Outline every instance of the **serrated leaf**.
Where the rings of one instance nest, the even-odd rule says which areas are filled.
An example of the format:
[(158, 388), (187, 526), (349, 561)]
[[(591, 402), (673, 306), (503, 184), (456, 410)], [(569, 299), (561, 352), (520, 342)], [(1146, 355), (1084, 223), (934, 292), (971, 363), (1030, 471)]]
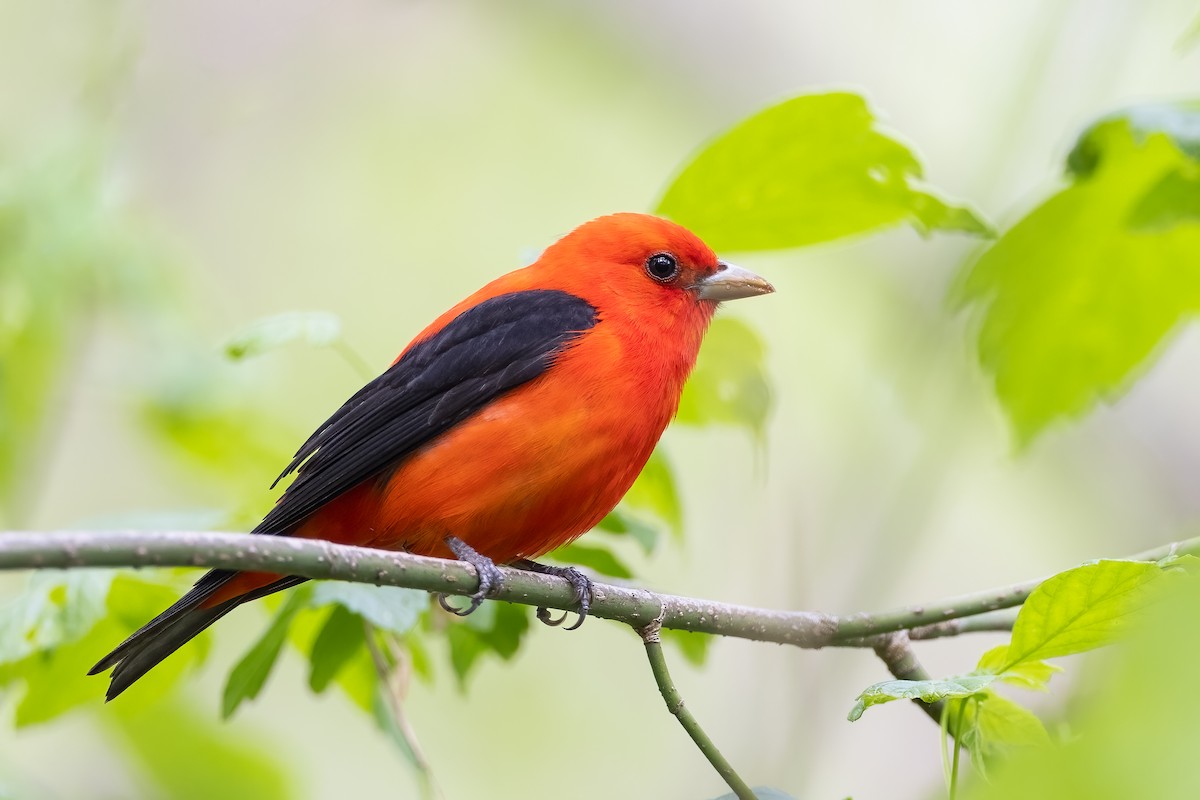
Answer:
[(222, 716), (228, 719), (244, 701), (256, 698), (265, 684), (285, 642), (292, 619), (308, 603), (308, 586), (293, 591), (279, 610), (262, 636), (233, 668), (227, 679), (222, 698)]
[(1163, 573), (1156, 564), (1132, 561), (1104, 560), (1072, 569), (1047, 579), (1033, 591), (1023, 605), (1014, 624), (1012, 638), (1004, 655), (1005, 663), (990, 666), (1003, 673), (1025, 663), (1078, 653), (1108, 644), (1124, 631), (1139, 612), (1143, 611), (1154, 597), (1149, 588)]
[(322, 581), (313, 590), (311, 604), (315, 607), (332, 604), (337, 604), (356, 613), (379, 629), (399, 634), (406, 633), (414, 627), (423, 611), (428, 607), (429, 593), (400, 587), (378, 586), (338, 581)]
[(920, 231), (951, 230), (987, 236), (990, 226), (968, 207), (938, 198), (921, 183), (921, 166), (913, 152), (881, 129), (863, 98), (855, 94), (838, 92), (800, 96), (760, 111), (711, 142), (685, 166), (659, 203), (658, 212), (692, 229), (719, 252), (788, 248), (828, 241), (910, 221)]
[(676, 419), (679, 423), (692, 425), (731, 424), (745, 427), (758, 439), (762, 438), (771, 405), (771, 392), (765, 369), (765, 346), (760, 336), (746, 324), (732, 317), (720, 317), (713, 322), (706, 336), (695, 367), (684, 389)]
[(665, 454), (661, 447), (655, 450), (641, 473), (622, 501), (626, 507), (637, 512), (647, 513), (663, 521), (677, 538), (683, 535), (683, 513), (674, 478), (673, 471)]
[(599, 574), (624, 579), (633, 578), (633, 572), (620, 560), (616, 554), (604, 547), (584, 545), (572, 543), (567, 545), (560, 547), (548, 554), (549, 559), (565, 564), (581, 566), (589, 568)]
[(940, 679), (934, 679), (917, 681), (905, 680), (893, 680), (881, 682), (870, 686), (860, 694), (848, 717), (851, 722), (859, 719), (866, 708), (902, 699), (919, 700), (930, 703), (954, 697), (967, 697), (980, 693), (996, 680), (996, 676), (988, 674), (969, 674)]
[(1080, 416), (1101, 401), (1113, 402), (1154, 360), (1182, 322), (1200, 308), (1200, 228), (1186, 206), (1175, 209), (1174, 223), (1164, 227), (1170, 215), (1164, 206), (1163, 184), (1177, 174), (1191, 183), (1200, 168), (1164, 134), (1151, 134), (1139, 142), (1124, 122), (1111, 122), (1099, 127), (1090, 139), (1103, 153), (1093, 170), (1046, 201), (1013, 226), (966, 271), (958, 293), (961, 301), (977, 304), (982, 319), (977, 346), (979, 361), (994, 380), (995, 390), (1022, 446), (1028, 444), (1053, 421)]
[(224, 348), (226, 355), (233, 359), (239, 359), (260, 354), (293, 343), (300, 342), (316, 347), (323, 347), (332, 345), (340, 340), (342, 333), (341, 319), (333, 313), (318, 311), (293, 311), (262, 318), (250, 324), (245, 330), (230, 338)]
[(365, 634), (363, 619), (341, 605), (335, 605), (314, 641), (310, 653), (310, 665), (309, 686), (316, 693), (322, 693), (359, 651), (365, 648)]

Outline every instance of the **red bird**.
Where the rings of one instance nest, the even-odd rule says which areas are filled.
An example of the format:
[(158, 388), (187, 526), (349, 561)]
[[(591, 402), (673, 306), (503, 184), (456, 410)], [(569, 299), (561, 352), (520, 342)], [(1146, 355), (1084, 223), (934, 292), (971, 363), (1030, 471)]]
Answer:
[[(626, 213), (602, 217), (584, 224), (547, 249), (535, 263), (494, 280), (435, 320), (405, 349), (388, 370), (353, 395), (301, 447), (280, 477), (297, 476), (253, 533), (302, 537), (465, 560), (474, 566), (481, 583), (462, 614), (471, 613), (500, 582), (495, 562), (561, 575), (574, 585), (583, 622), (590, 601), (591, 584), (577, 569), (546, 567), (531, 561), (589, 531), (620, 501), (644, 466), (678, 406), (683, 386), (719, 302), (772, 292), (771, 285), (757, 275), (719, 260), (698, 237), (677, 224), (653, 216)], [(90, 675), (114, 667), (107, 696), (111, 700), (179, 647), (240, 604), (304, 582), (304, 577), (215, 569), (203, 576), (188, 593), (98, 662)]]

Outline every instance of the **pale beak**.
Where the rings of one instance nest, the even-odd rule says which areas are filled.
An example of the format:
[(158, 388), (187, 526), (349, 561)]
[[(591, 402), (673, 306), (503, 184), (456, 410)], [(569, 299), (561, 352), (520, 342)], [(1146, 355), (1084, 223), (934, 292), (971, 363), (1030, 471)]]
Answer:
[(725, 262), (719, 262), (718, 271), (696, 283), (698, 298), (718, 302), (766, 294), (774, 292), (774, 287), (760, 276), (747, 270)]

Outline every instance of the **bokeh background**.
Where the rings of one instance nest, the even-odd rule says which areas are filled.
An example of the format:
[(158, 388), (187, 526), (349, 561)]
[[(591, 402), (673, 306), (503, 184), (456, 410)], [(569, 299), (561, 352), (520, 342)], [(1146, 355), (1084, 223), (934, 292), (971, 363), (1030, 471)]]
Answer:
[[(968, 200), (1003, 227), (1059, 184), (1062, 160), (1078, 131), (1096, 116), (1132, 102), (1194, 94), (1200, 86), (1200, 49), (1179, 44), (1200, 11), (1191, 0), (974, 4), (951, 2), (432, 2), (25, 2), (0, 2), (0, 146), (6, 199), (35, 186), (47, 219), (63, 209), (63, 240), (77, 235), (71, 203), (88, 210), (83, 261), (98, 240), (136, 265), (104, 285), (50, 290), (66, 321), (49, 347), (70, 369), (41, 396), (55, 416), (15, 471), (24, 485), (3, 515), (9, 527), (46, 528), (111, 524), (133, 513), (196, 521), (213, 509), (261, 510), (283, 454), (362, 382), (334, 350), (293, 348), (240, 364), (221, 360), (220, 345), (256, 318), (291, 310), (326, 310), (341, 316), (347, 342), (379, 369), (432, 317), (494, 275), (520, 265), (579, 222), (615, 210), (650, 210), (682, 163), (709, 138), (770, 102), (825, 86), (858, 89), (921, 156), (931, 183)], [(775, 406), (762, 443), (735, 429), (671, 429), (664, 440), (682, 490), (687, 537), (636, 561), (642, 581), (658, 590), (772, 607), (848, 612), (908, 604), (1041, 575), (1096, 556), (1127, 554), (1184, 535), (1200, 511), (1200, 335), (1185, 329), (1125, 398), (1019, 451), (971, 350), (972, 319), (947, 306), (946, 290), (979, 245), (973, 239), (900, 230), (842, 244), (737, 259), (774, 281), (779, 293), (723, 311), (754, 326), (766, 342)], [(716, 797), (724, 787), (661, 704), (636, 637), (622, 627), (594, 620), (577, 633), (535, 629), (514, 661), (484, 665), (462, 694), (443, 663), (433, 684), (415, 684), (406, 707), (446, 797)], [(715, 643), (706, 668), (675, 667), (689, 705), (745, 777), (808, 798), (925, 797), (941, 785), (936, 731), (915, 708), (896, 703), (851, 725), (844, 718), (858, 690), (886, 675), (867, 651), (807, 651), (731, 640)], [(392, 745), (339, 695), (310, 696), (301, 660), (289, 653), (264, 694), (227, 724), (225, 735), (280, 764), (295, 798), (415, 795), (411, 773)], [(17, 798), (152, 797), (155, 791), (98, 709), (20, 731), (0, 730), (0, 783)], [(187, 693), (203, 715), (216, 717), (223, 675), (267, 618), (251, 608), (232, 617)], [(969, 670), (986, 641), (928, 643), (919, 650), (934, 675)], [(225, 440), (247, 448), (234, 471), (171, 455), (162, 438), (210, 440), (215, 463)], [(211, 427), (188, 411), (196, 395), (227, 411)], [(18, 579), (1, 577), (0, 593), (17, 591)]]

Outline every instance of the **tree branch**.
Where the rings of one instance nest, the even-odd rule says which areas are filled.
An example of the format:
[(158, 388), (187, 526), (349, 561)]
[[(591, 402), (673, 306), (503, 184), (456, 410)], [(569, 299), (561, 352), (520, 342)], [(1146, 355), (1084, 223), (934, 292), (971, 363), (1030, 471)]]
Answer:
[[(474, 569), (463, 562), (291, 537), (225, 533), (129, 532), (0, 532), (0, 570), (93, 567), (209, 567), (270, 572), (315, 578), (404, 587), (445, 594), (470, 595), (478, 584)], [(594, 582), (594, 598), (589, 615), (623, 622), (639, 629), (661, 616), (662, 627), (816, 648), (830, 643), (838, 621), (830, 615), (803, 611), (785, 612), (654, 593), (644, 590)], [(565, 579), (500, 566), (505, 581), (495, 600), (572, 611), (576, 606), (572, 587)]]
[[(234, 533), (129, 531), (125, 532), (0, 532), (0, 570), (95, 567), (208, 567), (272, 572), (306, 577), (406, 587), (433, 592), (468, 595), (478, 586), (473, 568), (461, 562), (314, 540)], [(979, 630), (1004, 629), (1008, 619), (986, 613), (1019, 605), (1041, 581), (1037, 580), (896, 611), (840, 617), (818, 612), (772, 610), (658, 593), (596, 582), (591, 615), (622, 622), (639, 629), (661, 617), (661, 627), (812, 648), (831, 646), (876, 647), (878, 634), (916, 628), (914, 638), (930, 638)], [(573, 589), (561, 578), (503, 567), (504, 584), (495, 599), (562, 610), (574, 610)], [(1200, 553), (1199, 537), (1152, 549), (1130, 557), (1134, 560), (1155, 561), (1174, 554)], [(947, 621), (980, 616), (980, 620), (947, 626)]]

